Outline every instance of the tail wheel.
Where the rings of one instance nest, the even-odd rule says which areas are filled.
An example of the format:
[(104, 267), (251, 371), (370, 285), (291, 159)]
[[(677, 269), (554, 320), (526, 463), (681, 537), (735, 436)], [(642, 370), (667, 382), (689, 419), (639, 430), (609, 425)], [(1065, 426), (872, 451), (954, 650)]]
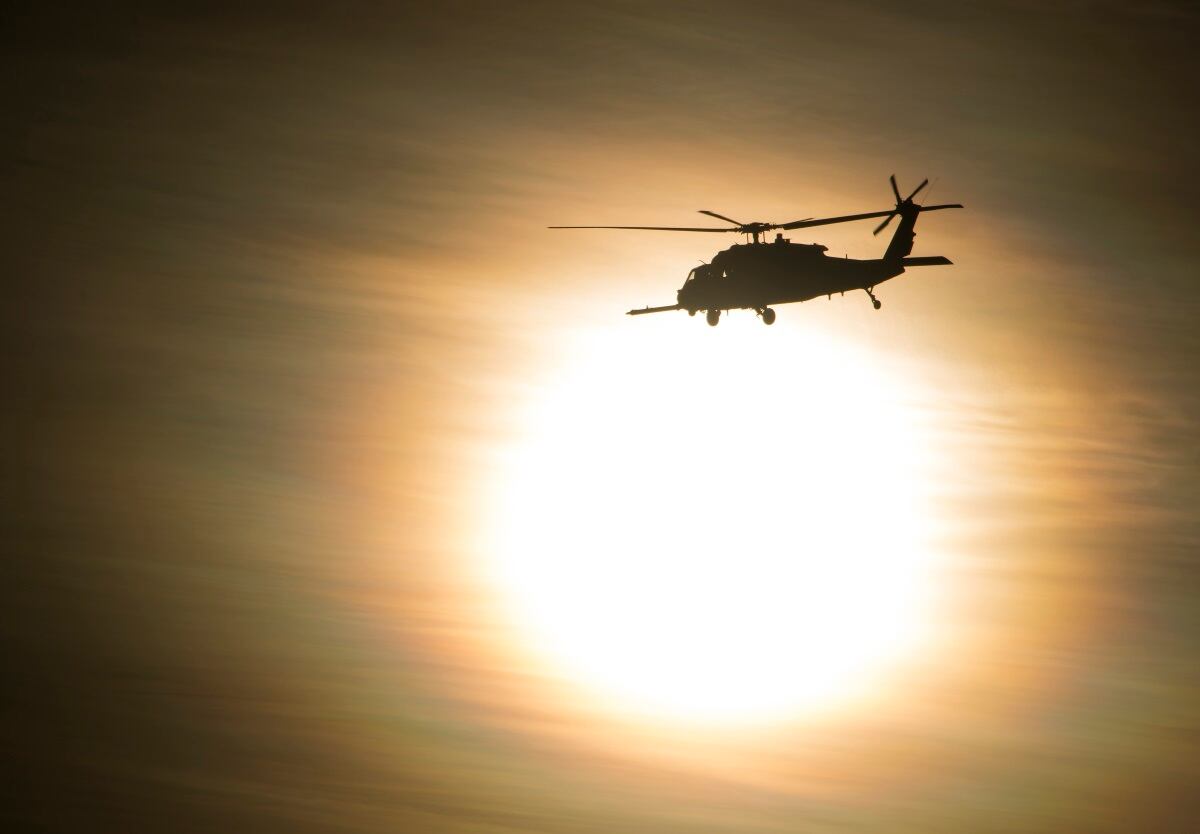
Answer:
[(716, 326), (719, 322), (721, 311), (717, 309), (708, 309), (706, 316), (707, 323), (711, 326)]
[(776, 319), (776, 312), (770, 308), (765, 308), (762, 312), (762, 321), (768, 326), (773, 324)]

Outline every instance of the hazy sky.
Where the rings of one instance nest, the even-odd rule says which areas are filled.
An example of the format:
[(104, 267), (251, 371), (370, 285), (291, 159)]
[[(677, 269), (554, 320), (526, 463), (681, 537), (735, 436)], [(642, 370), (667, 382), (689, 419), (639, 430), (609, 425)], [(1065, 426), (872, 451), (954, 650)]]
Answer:
[[(1, 815), (27, 830), (586, 832), (1101, 832), (1194, 830), (1200, 714), (1200, 433), (1200, 304), (1196, 137), (1200, 16), (1192, 3), (1082, 3), (444, 4), (266, 8), (255, 14), (6, 11), (6, 155), (8, 452), (4, 743), (17, 771)], [(714, 392), (748, 379), (804, 394), (814, 356), (779, 354), (814, 333), (914, 384), (907, 403), (936, 440), (929, 484), (944, 561), (937, 641), (854, 710), (744, 731), (631, 720), (589, 702), (569, 676), (526, 656), (486, 575), (492, 502), (537, 403), (572, 385), (585, 353), (649, 339), (654, 354), (613, 359), (613, 373), (711, 374)], [(712, 330), (684, 315), (628, 319), (629, 307), (670, 303), (687, 270), (732, 241), (716, 236), (546, 231), (551, 223), (693, 225), (701, 207), (755, 221), (888, 209), (890, 173), (910, 188), (930, 176), (933, 201), (967, 205), (920, 220), (915, 254), (947, 254), (956, 264), (885, 284), (880, 313), (858, 296), (784, 307), (770, 331), (743, 313)], [(877, 258), (884, 244), (863, 223), (812, 230), (833, 254)], [(690, 367), (720, 344), (755, 358), (747, 367)], [(722, 413), (758, 426), (752, 402)], [(713, 434), (731, 457), (736, 426)]]

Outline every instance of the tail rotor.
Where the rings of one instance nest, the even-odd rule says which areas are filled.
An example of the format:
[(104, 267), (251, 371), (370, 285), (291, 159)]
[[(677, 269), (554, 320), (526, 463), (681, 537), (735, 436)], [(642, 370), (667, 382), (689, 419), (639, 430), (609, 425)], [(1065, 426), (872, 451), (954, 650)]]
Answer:
[[(901, 211), (904, 206), (909, 206), (913, 205), (913, 199), (930, 181), (926, 178), (906, 198), (901, 198), (899, 189), (894, 174), (889, 177), (889, 181), (896, 201), (896, 206), (875, 229), (873, 234), (877, 235), (885, 229), (896, 215)], [(939, 206), (938, 208), (949, 207), (947, 206)]]

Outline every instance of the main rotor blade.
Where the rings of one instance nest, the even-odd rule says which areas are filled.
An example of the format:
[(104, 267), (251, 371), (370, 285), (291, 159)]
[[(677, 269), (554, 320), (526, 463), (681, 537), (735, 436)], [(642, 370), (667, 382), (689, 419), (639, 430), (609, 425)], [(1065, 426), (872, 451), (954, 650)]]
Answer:
[(911, 201), (915, 195), (921, 191), (929, 182), (927, 178), (908, 196), (907, 200)]
[(894, 212), (888, 211), (875, 212), (842, 216), (801, 220), (783, 224), (776, 224), (770, 227), (787, 230), (840, 223), (885, 216)]
[(638, 226), (548, 226), (549, 229), (608, 229), (631, 230), (649, 230), (695, 232), (724, 233), (737, 232), (742, 231), (738, 228), (680, 227), (660, 227)]
[(874, 229), (873, 235), (877, 235), (887, 227), (887, 226), (896, 215), (895, 211), (889, 212), (887, 218)]
[(963, 208), (963, 204), (938, 204), (940, 205), (928, 206), (922, 206), (921, 208), (922, 212), (944, 209), (957, 208)]
[(889, 176), (889, 180), (897, 203), (902, 202), (894, 174)]
[(730, 218), (712, 211), (706, 210), (700, 210), (697, 212), (703, 214), (726, 221), (740, 227), (746, 225), (738, 221), (734, 220)]

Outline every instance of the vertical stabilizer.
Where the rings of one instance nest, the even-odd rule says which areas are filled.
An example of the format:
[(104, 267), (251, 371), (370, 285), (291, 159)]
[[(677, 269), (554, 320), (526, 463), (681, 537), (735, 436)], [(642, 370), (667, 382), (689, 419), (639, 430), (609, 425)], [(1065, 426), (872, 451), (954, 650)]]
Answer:
[(900, 261), (911, 253), (914, 244), (915, 234), (915, 224), (922, 208), (910, 202), (900, 204), (898, 211), (901, 219), (883, 257), (885, 261)]

